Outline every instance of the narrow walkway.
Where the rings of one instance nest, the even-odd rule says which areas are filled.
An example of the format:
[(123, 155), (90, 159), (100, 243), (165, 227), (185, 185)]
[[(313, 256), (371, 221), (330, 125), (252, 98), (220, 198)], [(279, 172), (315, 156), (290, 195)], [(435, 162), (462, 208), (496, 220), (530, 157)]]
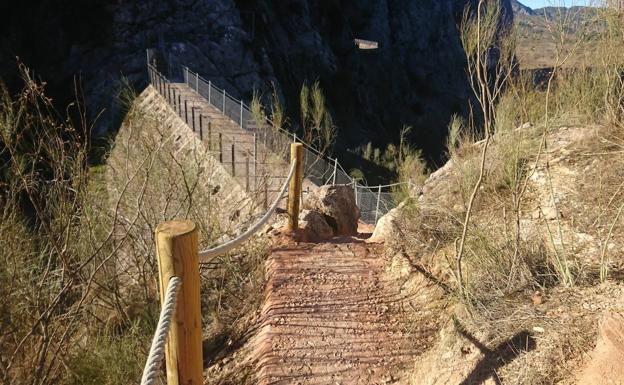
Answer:
[[(288, 161), (291, 141), (266, 129), (259, 129), (255, 132), (243, 129), (239, 124), (223, 114), (194, 90), (184, 83), (172, 83), (171, 88), (176, 94), (174, 109), (196, 135), (200, 137), (206, 146), (222, 164), (225, 169), (256, 199), (264, 202), (265, 206), (272, 201), (284, 182), (289, 169)], [(309, 189), (315, 186), (307, 179), (304, 183), (304, 188)], [(281, 148), (278, 154), (268, 148)], [(178, 107), (178, 96), (180, 103)]]
[(381, 255), (381, 246), (367, 243), (358, 238), (339, 238), (330, 243), (312, 244), (287, 244), (274, 250), (269, 260), (267, 294), (261, 317), (262, 323), (259, 339), (261, 343), (257, 356), (259, 384), (383, 384), (408, 383), (407, 373), (413, 371), (414, 358), (418, 350), (416, 345), (405, 333), (409, 326), (402, 316), (402, 306), (406, 298), (401, 298), (398, 281), (383, 271), (387, 263)]

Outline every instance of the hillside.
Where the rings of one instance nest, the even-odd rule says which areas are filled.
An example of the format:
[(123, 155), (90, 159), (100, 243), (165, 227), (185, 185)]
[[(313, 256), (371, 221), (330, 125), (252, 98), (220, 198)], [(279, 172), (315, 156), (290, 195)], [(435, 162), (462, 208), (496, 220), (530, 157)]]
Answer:
[(561, 61), (570, 53), (570, 58), (566, 60), (565, 65), (569, 67), (577, 67), (590, 62), (597, 49), (595, 38), (595, 33), (603, 28), (600, 18), (603, 11), (590, 7), (575, 6), (567, 8), (563, 7), (546, 7), (533, 10), (515, 0), (514, 6), (515, 16), (514, 20), (517, 30), (517, 53), (521, 68), (528, 69), (548, 68), (555, 65), (558, 53)]
[[(622, 372), (591, 372), (583, 382), (577, 382), (583, 371), (593, 365), (586, 354), (595, 344), (601, 320), (621, 311), (624, 289), (620, 279), (624, 266), (624, 219), (616, 215), (624, 203), (616, 170), (623, 165), (617, 149), (624, 143), (624, 132), (601, 126), (552, 126), (544, 138), (549, 150), (535, 162), (543, 127), (528, 125), (495, 135), (486, 167), (486, 178), (471, 221), (470, 251), (464, 261), (464, 279), (470, 298), (469, 305), (448, 306), (441, 317), (453, 320), (438, 326), (435, 343), (417, 358), (412, 384), (474, 384), (494, 378), (505, 384), (602, 384), (598, 378), (621, 378)], [(376, 232), (385, 237), (387, 252), (412, 272), (407, 280), (429, 279), (430, 287), (420, 291), (414, 309), (448, 299), (444, 289), (457, 283), (456, 266), (453, 258), (461, 232), (460, 219), (467, 208), (468, 191), (474, 180), (482, 143), (461, 147), (448, 163), (429, 177), (414, 202), (397, 209), (384, 220)], [(513, 206), (516, 182), (522, 184), (525, 179), (529, 183), (518, 212)], [(437, 313), (415, 327), (414, 333), (432, 333), (428, 326), (442, 315)], [(613, 279), (598, 285), (601, 267), (606, 263)], [(522, 168), (515, 183), (506, 172), (513, 169), (513, 161)], [(618, 360), (622, 351), (617, 349), (605, 357), (597, 353), (598, 359)], [(609, 347), (621, 343), (619, 336), (601, 337)], [(624, 331), (624, 324), (619, 320), (613, 324), (615, 334)], [(513, 257), (516, 246), (520, 250), (515, 261)]]

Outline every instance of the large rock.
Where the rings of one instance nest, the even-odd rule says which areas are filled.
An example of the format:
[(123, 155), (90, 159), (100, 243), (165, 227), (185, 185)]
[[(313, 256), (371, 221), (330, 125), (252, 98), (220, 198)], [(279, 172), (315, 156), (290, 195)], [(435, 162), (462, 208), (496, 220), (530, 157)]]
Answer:
[(302, 210), (300, 214), (299, 227), (302, 228), (304, 240), (308, 242), (316, 242), (331, 239), (334, 235), (334, 230), (327, 222), (323, 214), (312, 210)]
[(375, 227), (373, 234), (369, 240), (372, 242), (385, 242), (390, 240), (394, 237), (396, 238), (400, 231), (399, 220), (404, 209), (406, 202), (404, 201), (379, 219)]
[(360, 216), (360, 212), (356, 204), (353, 189), (345, 185), (328, 185), (320, 187), (304, 201), (304, 209), (316, 211), (322, 214), (327, 222), (333, 229), (335, 235), (356, 235)]

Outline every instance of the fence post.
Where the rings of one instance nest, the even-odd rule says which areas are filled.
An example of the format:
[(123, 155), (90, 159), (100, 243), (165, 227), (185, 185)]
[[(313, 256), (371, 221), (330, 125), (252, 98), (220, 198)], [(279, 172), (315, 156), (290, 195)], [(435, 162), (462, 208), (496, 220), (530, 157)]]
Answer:
[(232, 176), (234, 177), (236, 176), (235, 167), (235, 147), (234, 136), (232, 139), (233, 141), (231, 147), (231, 156), (232, 172)]
[(181, 95), (182, 94), (178, 93), (178, 98), (177, 102), (178, 106), (178, 113), (180, 117), (182, 116), (181, 103)]
[(209, 105), (212, 105), (211, 100), (211, 91), (212, 87), (211, 82), (209, 79), (208, 86), (208, 101)]
[(253, 169), (254, 175), (254, 191), (257, 190), (257, 164), (258, 156), (257, 158), (258, 142), (257, 135), (254, 131), (253, 138), (254, 136), (254, 165)]
[(222, 115), (226, 114), (225, 113), (226, 96), (226, 92), (224, 87), (223, 92), (223, 98)]
[(176, 109), (176, 89), (174, 89), (176, 88), (172, 89), (173, 98), (172, 102), (172, 106), (175, 112), (177, 112)]
[(187, 104), (187, 100), (185, 97), (184, 104), (185, 121), (186, 124), (188, 124), (188, 117)]
[(303, 169), (303, 147), (302, 143), (291, 143), (291, 163), (296, 162), (295, 172), (289, 184), (288, 205), (288, 228), (290, 231), (294, 231), (298, 229), (298, 221), (301, 191), (302, 191)]
[(357, 180), (353, 179), (354, 185), (354, 190), (355, 202), (356, 206), (358, 205), (357, 188)]
[(200, 140), (203, 141), (203, 115), (200, 109), (199, 118), (199, 122), (200, 136)]
[(160, 300), (162, 304), (171, 277), (178, 277), (183, 281), (178, 295), (176, 308), (165, 350), (167, 374), (167, 384), (172, 385), (201, 385), (203, 381), (203, 367), (199, 269), (198, 254), (198, 233), (195, 223), (186, 220), (165, 222), (158, 225), (155, 231), (160, 287)]
[(334, 160), (334, 168), (332, 181), (332, 185), (335, 185), (336, 183), (337, 169), (337, 165), (338, 161), (336, 157)]
[(265, 174), (264, 193), (264, 209), (266, 210), (268, 207), (268, 175)]
[(250, 168), (250, 155), (248, 151), (246, 158), (246, 165), (245, 163), (246, 171), (246, 192), (249, 192), (250, 182), (250, 174), (249, 176)]
[(243, 128), (243, 102), (241, 98), (240, 105), (240, 120), (239, 118), (241, 128)]
[(196, 85), (195, 83), (196, 87), (196, 92), (199, 93), (198, 84), (198, 79), (199, 81), (198, 76), (199, 78), (198, 73), (194, 74), (196, 75), (196, 83), (195, 81)]
[(192, 115), (191, 113), (192, 123), (192, 129), (194, 133), (196, 129), (195, 126), (195, 106), (192, 106), (191, 109)]
[(185, 66), (185, 76), (184, 81), (185, 79), (185, 84), (189, 84), (188, 78), (188, 74), (189, 70), (188, 67)]
[(211, 121), (209, 121), (208, 124), (208, 148), (211, 152), (212, 146), (212, 136)]
[(222, 133), (219, 133), (219, 157), (220, 163), (223, 163), (223, 152)]
[(376, 207), (375, 214), (375, 219), (374, 224), (378, 223), (377, 222), (379, 211), (380, 197), (381, 189), (381, 185), (378, 186), (378, 187)]

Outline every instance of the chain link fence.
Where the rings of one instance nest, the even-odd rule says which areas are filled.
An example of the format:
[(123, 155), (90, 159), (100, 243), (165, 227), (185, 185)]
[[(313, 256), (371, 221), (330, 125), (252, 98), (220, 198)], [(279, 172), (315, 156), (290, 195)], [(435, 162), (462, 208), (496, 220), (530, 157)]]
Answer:
[[(265, 170), (263, 177), (267, 180), (264, 185), (280, 184), (282, 176), (271, 177), (272, 173), (284, 174), (273, 167), (281, 162), (288, 165), (290, 144), (294, 141), (301, 142), (304, 146), (304, 177), (317, 186), (332, 184), (348, 185), (353, 187), (357, 206), (360, 210), (362, 220), (367, 223), (376, 224), (380, 217), (396, 206), (396, 199), (392, 189), (400, 184), (381, 186), (371, 186), (361, 185), (344, 170), (337, 159), (326, 156), (301, 140), (294, 134), (274, 125), (268, 118), (261, 122), (257, 122), (249, 106), (216, 86), (209, 80), (207, 80), (183, 65), (178, 71), (168, 64), (167, 69), (169, 73), (178, 74), (177, 78), (201, 97), (211, 106), (220, 111), (222, 115), (228, 118), (246, 133), (253, 137), (253, 141), (245, 147), (245, 142), (219, 134), (219, 156), (223, 164), (230, 162), (231, 166), (229, 171), (236, 177), (236, 168), (246, 168), (245, 182), (248, 189), (252, 183), (254, 189), (258, 187), (258, 148), (264, 148), (270, 159), (263, 159), (262, 163)], [(180, 115), (184, 114), (187, 123), (196, 130), (196, 118), (194, 114), (189, 124), (187, 102), (171, 96), (171, 86), (175, 83), (161, 73), (153, 62), (156, 56), (148, 50), (148, 71), (150, 82), (165, 98)], [(238, 153), (244, 150), (245, 154), (242, 161), (236, 159)], [(224, 148), (231, 150), (224, 155)], [(209, 138), (208, 143), (216, 141)], [(275, 179), (274, 184), (268, 181)], [(238, 144), (239, 150), (234, 149)], [(253, 172), (249, 171), (252, 166)]]

